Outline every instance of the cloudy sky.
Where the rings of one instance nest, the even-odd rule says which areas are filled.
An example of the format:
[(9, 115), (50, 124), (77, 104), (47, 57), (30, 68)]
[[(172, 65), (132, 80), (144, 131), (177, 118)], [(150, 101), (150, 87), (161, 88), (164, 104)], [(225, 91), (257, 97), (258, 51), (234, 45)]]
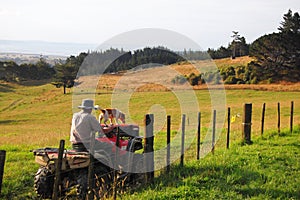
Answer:
[(143, 28), (156, 28), (165, 29), (177, 32), (186, 36), (196, 42), (202, 49), (206, 49), (210, 47), (217, 48), (222, 45), (226, 47), (231, 40), (232, 30), (239, 31), (240, 35), (245, 37), (247, 42), (252, 42), (260, 36), (277, 31), (283, 16), (290, 9), (294, 12), (300, 12), (300, 5), (299, 0), (251, 0), (247, 1), (239, 0), (167, 0), (97, 0), (0, 0), (0, 21), (1, 27), (0, 36), (0, 40), (37, 40), (53, 42), (83, 43), (100, 44), (114, 36), (125, 32)]

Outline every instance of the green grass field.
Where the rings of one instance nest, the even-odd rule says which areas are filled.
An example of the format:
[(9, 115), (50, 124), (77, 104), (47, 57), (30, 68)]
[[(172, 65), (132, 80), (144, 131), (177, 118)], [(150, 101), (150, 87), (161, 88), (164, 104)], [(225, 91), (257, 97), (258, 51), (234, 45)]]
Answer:
[(214, 155), (210, 154), (204, 158), (197, 161), (194, 153), (194, 159), (190, 158), (182, 168), (179, 164), (173, 164), (169, 174), (164, 173), (160, 176), (155, 178), (153, 183), (131, 192), (128, 192), (122, 199), (222, 199), (300, 199), (299, 176), (300, 158), (299, 154), (300, 130), (298, 129), (293, 134), (287, 133), (283, 133), (279, 135), (270, 132), (262, 138), (254, 138), (253, 145), (243, 146), (237, 143), (233, 144), (229, 150), (221, 149), (217, 149)]
[[(231, 150), (225, 150), (225, 129), (223, 129), (220, 138), (217, 142), (215, 156), (209, 154), (199, 161), (195, 161), (195, 144), (187, 152), (185, 169), (181, 169), (176, 162), (172, 165), (172, 172), (169, 176), (158, 173), (155, 183), (126, 195), (123, 199), (177, 199), (213, 198), (244, 199), (250, 197), (261, 199), (299, 199), (299, 187), (300, 181), (298, 177), (300, 167), (299, 152), (300, 132), (298, 128), (292, 135), (288, 133), (291, 100), (295, 103), (294, 120), (295, 127), (300, 125), (300, 92), (286, 92), (247, 90), (227, 90), (226, 95), (226, 109), (230, 106), (232, 115), (242, 115), (243, 103), (253, 103), (252, 128), (252, 133), (254, 144), (249, 146), (240, 146), (242, 117), (237, 117), (231, 125)], [(52, 146), (58, 147), (59, 140), (66, 139), (67, 148), (71, 148), (68, 141), (72, 112), (72, 93), (62, 95), (62, 90), (56, 88), (49, 84), (30, 86), (24, 86), (0, 83), (0, 149), (7, 151), (5, 170), (1, 198), (6, 199), (36, 199), (33, 188), (33, 177), (39, 166), (34, 163), (34, 158), (31, 149)], [(163, 108), (164, 113), (172, 116), (172, 130), (178, 130), (181, 118), (180, 108), (173, 93), (169, 92), (136, 92), (131, 97), (129, 104), (130, 115), (134, 122), (143, 126), (143, 118), (146, 113)], [(202, 132), (209, 130), (212, 110), (208, 90), (196, 90), (196, 94), (202, 116)], [(111, 94), (99, 93), (96, 97), (96, 103), (103, 107), (111, 107)], [(161, 123), (157, 125), (163, 129), (156, 134), (155, 146), (159, 149), (165, 141), (165, 123)], [(266, 136), (260, 137), (261, 108), (263, 103), (267, 105), (265, 124)], [(279, 136), (273, 133), (277, 130), (277, 102), (281, 102), (281, 126), (284, 133)], [(224, 128), (228, 125), (224, 124)]]

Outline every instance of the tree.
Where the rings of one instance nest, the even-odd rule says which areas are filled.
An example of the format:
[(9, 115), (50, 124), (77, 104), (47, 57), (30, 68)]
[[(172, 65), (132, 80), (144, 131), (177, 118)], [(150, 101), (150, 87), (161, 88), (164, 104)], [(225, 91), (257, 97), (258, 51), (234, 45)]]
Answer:
[(54, 71), (54, 70), (49, 63), (47, 63), (45, 59), (41, 56), (39, 61), (35, 64), (37, 72), (36, 77), (35, 79), (39, 80), (44, 79), (48, 79), (52, 77), (55, 72)]
[(261, 80), (271, 79), (276, 80), (296, 81), (300, 81), (300, 20), (298, 12), (293, 15), (290, 9), (287, 14), (285, 14), (283, 18), (284, 20), (279, 28), (280, 32), (278, 33), (274, 33), (262, 36), (253, 42), (250, 49), (250, 55), (255, 57), (257, 59), (250, 65), (255, 68), (260, 75)]
[(59, 63), (54, 66), (56, 73), (54, 77), (54, 79), (52, 83), (54, 85), (58, 88), (63, 87), (63, 91), (65, 95), (66, 93), (66, 88), (70, 88), (74, 86), (74, 81), (76, 78), (77, 73), (78, 71), (78, 67), (72, 63), (70, 62), (63, 64)]
[(298, 12), (294, 13), (294, 16), (291, 10), (289, 8), (288, 13), (284, 14), (283, 19), (285, 20), (280, 23), (282, 25), (277, 29), (280, 31), (284, 33), (288, 33), (288, 32), (296, 34), (300, 32), (300, 17)]
[(63, 91), (65, 95), (66, 93), (66, 88), (70, 88), (74, 86), (75, 81), (78, 71), (84, 60), (88, 54), (86, 53), (81, 53), (77, 56), (71, 56), (67, 58), (65, 63), (59, 62), (61, 63), (56, 63), (54, 67), (56, 73), (55, 73), (52, 84), (56, 86), (58, 88), (63, 87)]
[(231, 37), (233, 38), (232, 44), (231, 42), (232, 46), (232, 59), (235, 59), (236, 55), (237, 44), (240, 42), (240, 34), (239, 36), (238, 31), (233, 31), (232, 30), (233, 34)]
[(287, 61), (286, 64), (287, 67), (292, 68), (297, 71), (293, 71), (299, 75), (297, 80), (300, 80), (299, 74), (300, 70), (300, 17), (298, 12), (293, 13), (290, 9), (283, 17), (284, 21), (281, 22), (281, 25), (278, 29), (283, 36), (283, 37), (287, 39), (284, 43), (283, 45), (285, 46), (286, 52), (284, 52), (284, 55)]
[(15, 62), (11, 61), (3, 61), (5, 62), (0, 62), (0, 78), (6, 81), (17, 81), (18, 83), (19, 79), (20, 73), (18, 69), (18, 66)]
[(212, 49), (209, 48), (207, 52), (211, 57), (213, 59), (217, 59), (230, 57), (232, 54), (232, 50), (231, 52), (230, 47), (227, 48), (222, 46), (220, 47), (216, 50)]
[(245, 37), (241, 37), (238, 33), (238, 31), (233, 31), (233, 35), (231, 36), (233, 39), (233, 40), (229, 46), (228, 48), (232, 50), (232, 59), (235, 59), (235, 57), (240, 56), (244, 56), (249, 54), (249, 46), (246, 42), (246, 41)]
[[(238, 31), (233, 31), (233, 35), (231, 36), (233, 39), (231, 43), (229, 43), (228, 47), (221, 46), (216, 50), (209, 48), (207, 51), (207, 52), (211, 57), (212, 59), (216, 59), (223, 58), (232, 57), (232, 59), (235, 59), (235, 57), (249, 55), (249, 44), (246, 43), (246, 39), (238, 34)], [(207, 59), (206, 57), (203, 58)]]

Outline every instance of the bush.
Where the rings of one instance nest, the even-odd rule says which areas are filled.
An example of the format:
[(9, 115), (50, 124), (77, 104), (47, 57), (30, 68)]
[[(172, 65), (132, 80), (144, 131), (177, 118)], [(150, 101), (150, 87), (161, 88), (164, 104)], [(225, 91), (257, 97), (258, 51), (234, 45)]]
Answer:
[(224, 84), (236, 84), (238, 80), (237, 79), (235, 76), (228, 76), (226, 80), (225, 79)]
[(230, 76), (235, 76), (236, 74), (234, 67), (231, 66), (226, 68), (221, 69), (220, 73), (223, 80), (225, 80)]
[(189, 83), (193, 86), (198, 85), (198, 84), (201, 79), (201, 73), (200, 75), (196, 75), (193, 73), (191, 73), (188, 77), (188, 79)]
[(250, 82), (250, 84), (257, 84), (258, 82), (257, 77), (254, 77)]

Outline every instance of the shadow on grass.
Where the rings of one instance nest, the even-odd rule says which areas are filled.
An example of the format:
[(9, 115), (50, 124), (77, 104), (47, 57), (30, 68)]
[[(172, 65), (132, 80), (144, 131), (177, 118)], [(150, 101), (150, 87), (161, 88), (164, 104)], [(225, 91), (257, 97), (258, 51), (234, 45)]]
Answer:
[(20, 122), (26, 122), (29, 120), (0, 120), (0, 125), (11, 124), (16, 124)]
[(50, 79), (45, 79), (41, 80), (30, 80), (22, 81), (19, 83), (18, 84), (25, 86), (39, 86), (48, 84), (52, 82)]
[(51, 83), (51, 80), (46, 79), (44, 80), (30, 80), (18, 82), (7, 82), (1, 81), (0, 84), (0, 92), (8, 93), (9, 92), (13, 92), (15, 91), (15, 87), (13, 86), (14, 84), (24, 86), (38, 86), (45, 85)]
[(14, 91), (14, 87), (8, 84), (2, 83), (0, 83), (0, 92), (13, 92)]
[[(164, 174), (154, 179), (154, 183), (149, 187), (154, 190), (158, 190), (157, 185), (161, 187), (169, 187), (178, 189), (176, 193), (169, 193), (165, 195), (170, 199), (177, 198), (198, 198), (209, 194), (215, 197), (230, 198), (235, 198), (239, 197), (244, 199), (254, 197), (269, 197), (273, 199), (282, 198), (299, 198), (299, 194), (290, 190), (288, 192), (278, 188), (271, 188), (264, 186), (268, 181), (268, 177), (265, 175), (258, 172), (247, 170), (237, 165), (233, 166), (201, 166), (189, 166), (172, 166), (169, 174)], [(189, 186), (188, 192), (184, 192), (180, 193), (186, 186)]]

